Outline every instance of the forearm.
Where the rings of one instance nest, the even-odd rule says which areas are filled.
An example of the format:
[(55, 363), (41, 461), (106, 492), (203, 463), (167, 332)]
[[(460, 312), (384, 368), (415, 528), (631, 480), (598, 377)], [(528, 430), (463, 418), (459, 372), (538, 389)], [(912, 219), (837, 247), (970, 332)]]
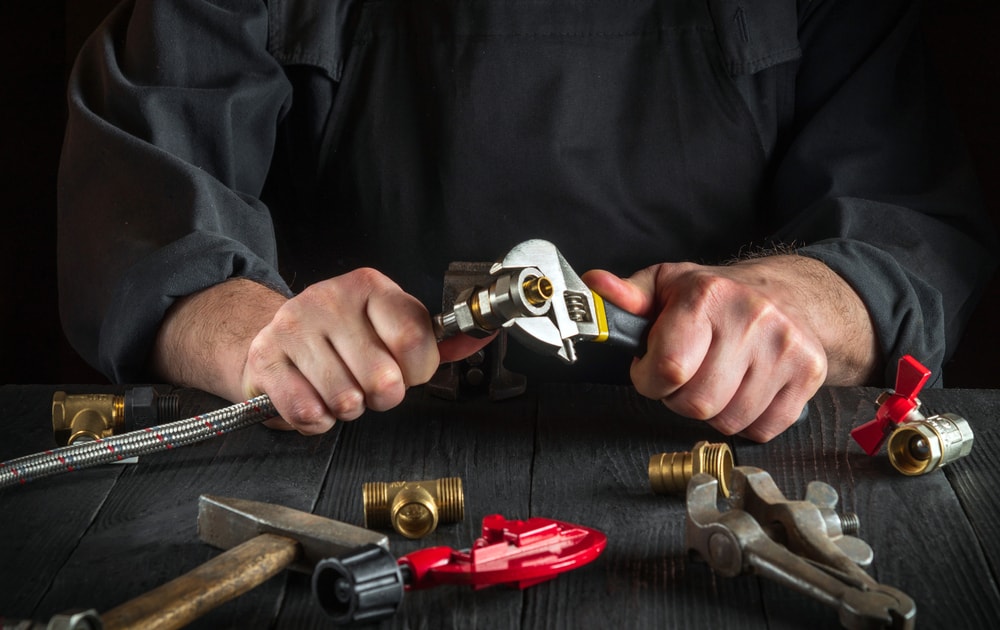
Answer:
[(733, 268), (752, 272), (766, 291), (787, 304), (789, 308), (799, 310), (825, 350), (828, 364), (825, 385), (864, 385), (880, 373), (881, 359), (877, 336), (870, 316), (862, 300), (846, 281), (819, 260), (799, 255), (775, 255), (738, 262)]
[(242, 379), (251, 341), (273, 318), (275, 313), (288, 300), (284, 296), (258, 283), (243, 278), (235, 278), (178, 300), (168, 311), (158, 332), (151, 359), (154, 372), (168, 382), (201, 389), (233, 401), (243, 400), (251, 393), (244, 391)]

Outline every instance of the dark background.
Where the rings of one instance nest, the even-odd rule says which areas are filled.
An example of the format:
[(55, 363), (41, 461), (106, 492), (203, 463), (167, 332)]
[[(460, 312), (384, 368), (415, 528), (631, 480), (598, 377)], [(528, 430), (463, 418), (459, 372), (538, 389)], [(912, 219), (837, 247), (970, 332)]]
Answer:
[[(2, 0), (0, 6), (0, 201), (3, 205), (2, 285), (0, 296), (0, 383), (103, 383), (107, 381), (77, 356), (61, 333), (58, 314), (55, 266), (56, 175), (65, 119), (65, 82), (75, 50), (117, 0)], [(985, 195), (996, 224), (1000, 225), (1000, 6), (997, 0), (930, 0), (924, 26), (941, 78), (975, 161)], [(990, 363), (1000, 352), (1000, 339), (993, 327), (1000, 314), (1000, 282), (996, 277), (968, 328), (965, 339), (944, 371), (946, 384), (951, 387), (1000, 387), (1000, 374)]]

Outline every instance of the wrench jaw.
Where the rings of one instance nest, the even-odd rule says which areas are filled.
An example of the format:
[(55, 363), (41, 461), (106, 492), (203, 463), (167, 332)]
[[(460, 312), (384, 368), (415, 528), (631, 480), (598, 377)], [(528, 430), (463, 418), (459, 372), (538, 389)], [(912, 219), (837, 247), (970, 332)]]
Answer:
[(783, 496), (767, 473), (757, 468), (742, 466), (733, 469), (731, 498), (719, 503), (717, 492), (718, 480), (705, 473), (694, 474), (688, 486), (687, 501), (686, 545), (692, 556), (702, 558), (720, 575), (731, 577), (744, 573), (754, 573), (810, 596), (837, 610), (842, 624), (848, 628), (886, 628), (913, 629), (917, 608), (912, 599), (897, 589), (879, 584), (860, 567), (872, 560), (871, 548), (862, 539), (842, 534), (840, 526), (830, 527), (830, 493), (814, 486), (810, 490), (811, 498), (823, 497), (818, 504), (811, 501), (789, 501)]
[(551, 306), (544, 317), (517, 317), (506, 324), (513, 336), (521, 343), (538, 353), (557, 356), (569, 365), (575, 363), (577, 356), (575, 349), (576, 343), (597, 338), (600, 333), (596, 317), (596, 306), (592, 292), (551, 242), (539, 239), (533, 239), (518, 244), (490, 269), (491, 275), (500, 275), (517, 269), (531, 267), (536, 268), (551, 282), (552, 292)]

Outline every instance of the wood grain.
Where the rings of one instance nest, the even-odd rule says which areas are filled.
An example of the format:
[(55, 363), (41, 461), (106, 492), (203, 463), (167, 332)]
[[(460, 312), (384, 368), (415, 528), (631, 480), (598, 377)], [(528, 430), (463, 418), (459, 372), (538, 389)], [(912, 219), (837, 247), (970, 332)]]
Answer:
[[(684, 498), (652, 494), (646, 468), (651, 454), (690, 450), (699, 439), (730, 442), (738, 465), (755, 465), (769, 472), (788, 499), (801, 499), (811, 480), (829, 482), (840, 494), (839, 508), (859, 515), (861, 535), (876, 551), (870, 574), (916, 600), (919, 627), (993, 628), (1000, 617), (997, 569), (1000, 564), (998, 473), (1000, 391), (931, 390), (922, 395), (925, 413), (949, 411), (968, 417), (976, 436), (971, 455), (929, 475), (909, 479), (893, 469), (885, 455), (867, 457), (849, 436), (850, 429), (871, 418), (878, 389), (826, 388), (810, 403), (810, 417), (766, 445), (717, 435), (703, 423), (676, 417), (657, 402), (646, 400), (627, 387), (547, 386), (511, 401), (441, 401), (416, 388), (399, 409), (371, 414), (314, 438), (253, 427), (182, 449), (141, 458), (137, 465), (112, 466), (46, 479), (1, 493), (0, 614), (41, 620), (72, 607), (111, 608), (172, 579), (220, 554), (196, 539), (197, 495), (207, 493), (273, 502), (355, 524), (363, 523), (361, 483), (461, 476), (465, 493), (465, 519), (415, 541), (390, 532), (391, 550), (398, 556), (433, 544), (465, 549), (479, 536), (482, 517), (495, 512), (510, 518), (542, 516), (595, 527), (609, 535), (607, 550), (593, 563), (528, 589), (447, 587), (405, 593), (399, 612), (378, 628), (767, 628), (840, 628), (836, 612), (802, 595), (752, 575), (722, 578), (688, 556), (684, 540)], [(328, 628), (329, 620), (312, 600), (309, 576), (285, 572), (195, 622), (192, 627)], [(0, 442), (0, 458), (40, 451), (51, 437), (47, 422), (53, 387), (10, 386), (0, 389), (0, 406), (12, 428), (10, 442)]]

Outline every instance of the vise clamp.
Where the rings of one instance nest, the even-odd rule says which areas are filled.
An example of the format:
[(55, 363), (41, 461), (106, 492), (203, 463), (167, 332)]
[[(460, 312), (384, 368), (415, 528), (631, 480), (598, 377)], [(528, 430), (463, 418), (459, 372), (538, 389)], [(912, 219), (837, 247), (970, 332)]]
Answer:
[(687, 490), (686, 546), (692, 554), (706, 561), (717, 574), (727, 577), (748, 573), (758, 574), (812, 597), (838, 610), (840, 623), (847, 629), (874, 628), (913, 629), (917, 608), (912, 599), (899, 590), (879, 583), (861, 568), (871, 564), (874, 552), (866, 542), (850, 534), (856, 532), (857, 518), (840, 517), (833, 509), (838, 499), (836, 491), (829, 485), (816, 480), (808, 485), (806, 500), (794, 501), (785, 498), (768, 473), (758, 468), (742, 466), (732, 469), (730, 498), (719, 501), (717, 489), (718, 480), (705, 472), (692, 477)]

